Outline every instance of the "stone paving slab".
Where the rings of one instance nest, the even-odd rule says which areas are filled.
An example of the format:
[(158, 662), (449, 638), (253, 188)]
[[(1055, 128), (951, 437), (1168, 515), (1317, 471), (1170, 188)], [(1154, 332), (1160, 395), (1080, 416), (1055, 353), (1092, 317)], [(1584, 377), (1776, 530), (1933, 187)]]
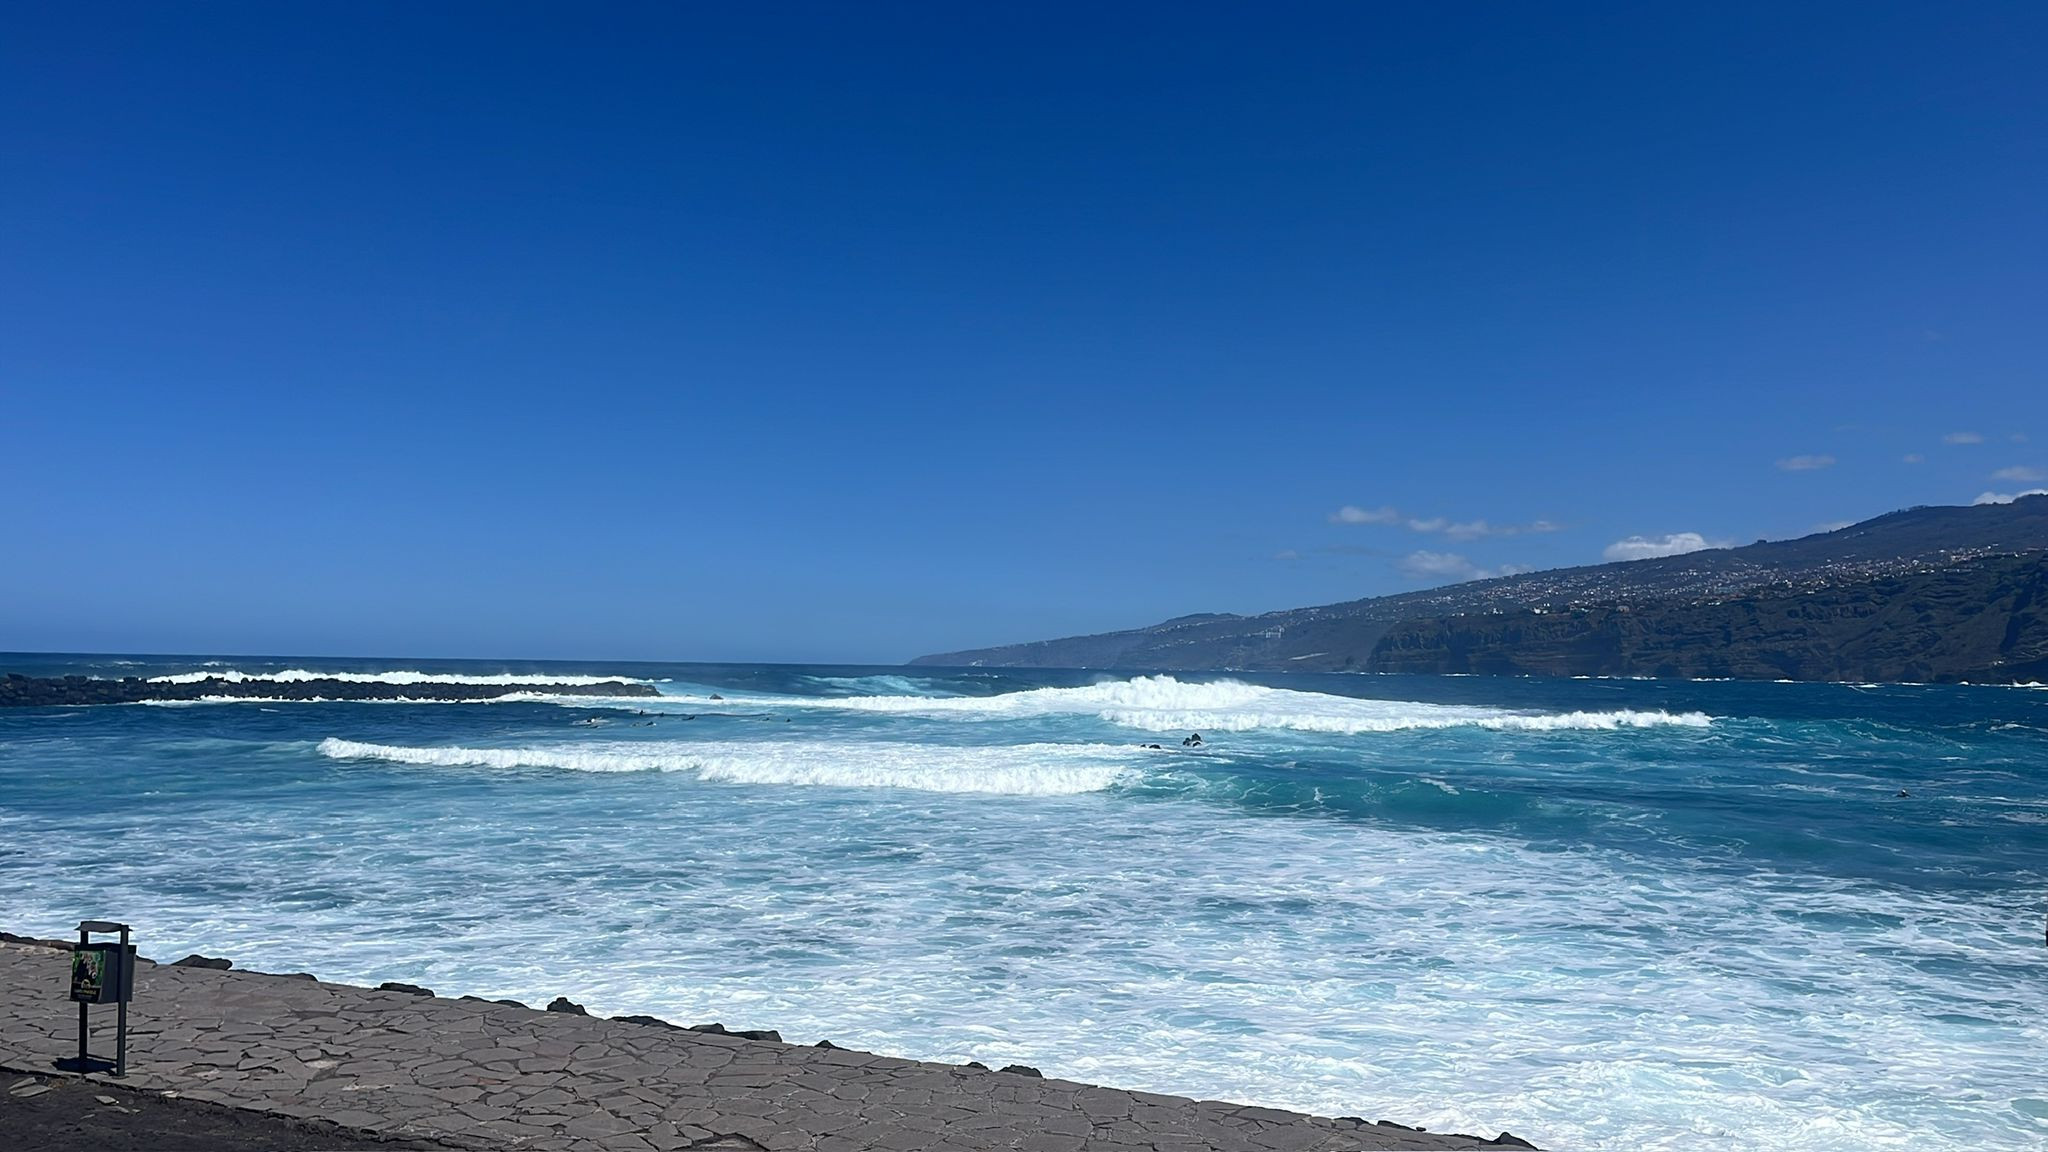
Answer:
[[(144, 964), (138, 967), (130, 1013), (129, 1073), (123, 1085), (295, 1118), (315, 1118), (363, 1131), (460, 1147), (533, 1149), (542, 1152), (663, 1152), (683, 1148), (824, 1152), (961, 1152), (1002, 1149), (1031, 1152), (1352, 1152), (1369, 1149), (1464, 1149), (1500, 1146), (1479, 1139), (1147, 1093), (850, 1051), (775, 1043), (574, 1015), (258, 974)], [(76, 1008), (66, 1000), (69, 954), (53, 948), (0, 942), (0, 1069), (47, 1074), (51, 1060), (76, 1053)], [(95, 1055), (111, 1055), (114, 1009), (93, 1008)]]

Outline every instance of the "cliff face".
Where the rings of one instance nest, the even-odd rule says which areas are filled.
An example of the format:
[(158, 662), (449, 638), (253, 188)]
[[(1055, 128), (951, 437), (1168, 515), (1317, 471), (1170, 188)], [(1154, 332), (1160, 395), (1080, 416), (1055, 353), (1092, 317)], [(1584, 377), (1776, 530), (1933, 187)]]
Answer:
[(1415, 619), (1398, 624), (1379, 639), (1370, 662), (1371, 670), (1393, 672), (1902, 681), (2024, 681), (2048, 679), (2048, 551), (1967, 560), (1941, 568), (1818, 589), (1763, 588), (1742, 597), (1715, 602), (1619, 605), (1552, 611), (1531, 610)]

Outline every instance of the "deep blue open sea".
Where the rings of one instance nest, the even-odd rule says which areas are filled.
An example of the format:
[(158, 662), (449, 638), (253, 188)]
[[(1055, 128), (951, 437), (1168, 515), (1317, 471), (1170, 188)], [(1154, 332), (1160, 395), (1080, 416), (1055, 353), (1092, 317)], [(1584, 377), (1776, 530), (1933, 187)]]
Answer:
[(564, 993), (602, 1014), (642, 1012), (930, 1059), (1032, 1064), (1065, 1078), (1487, 1133), (1506, 1127), (1552, 1149), (1912, 1149), (2048, 1147), (2048, 690), (2015, 688), (1339, 676), (1123, 677), (1085, 673), (751, 666), (0, 656), (0, 671), (134, 675), (343, 671), (383, 678), (626, 676), (657, 684), (659, 700), (528, 698), (486, 703), (249, 702), (0, 710), (0, 927), (61, 936), (87, 915), (133, 922), (145, 955), (221, 954), (249, 967), (543, 1002)]

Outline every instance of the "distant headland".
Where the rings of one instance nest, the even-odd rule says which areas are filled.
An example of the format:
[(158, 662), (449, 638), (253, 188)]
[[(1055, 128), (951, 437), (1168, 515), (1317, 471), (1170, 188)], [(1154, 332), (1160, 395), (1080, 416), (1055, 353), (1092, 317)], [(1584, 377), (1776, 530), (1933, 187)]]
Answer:
[(238, 679), (220, 676), (169, 680), (134, 677), (104, 679), (81, 676), (39, 677), (9, 674), (0, 680), (0, 707), (49, 706), (184, 702), (225, 699), (248, 699), (364, 701), (480, 701), (516, 695), (551, 695), (621, 697), (651, 697), (659, 694), (652, 685), (625, 680), (567, 683), (527, 682), (505, 683), (456, 683), (427, 681), (399, 684), (376, 680), (328, 678), (276, 679)]
[(1126, 631), (931, 655), (912, 661), (920, 665), (1089, 668), (1154, 671), (1213, 670), (1400, 672), (1520, 675), (2004, 683), (2048, 680), (2048, 494), (1997, 505), (1917, 507), (1807, 537), (1651, 559), (1529, 573), (1382, 597), (1254, 615), (1202, 614)]

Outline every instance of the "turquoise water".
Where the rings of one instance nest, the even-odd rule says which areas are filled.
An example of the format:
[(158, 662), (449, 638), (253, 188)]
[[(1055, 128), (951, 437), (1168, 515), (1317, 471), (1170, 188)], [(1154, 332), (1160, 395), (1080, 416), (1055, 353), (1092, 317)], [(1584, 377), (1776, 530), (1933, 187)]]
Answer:
[[(1850, 1149), (2048, 1146), (2048, 692), (2043, 689), (1323, 676), (1138, 678), (1013, 671), (231, 659), (209, 669), (453, 676), (619, 674), (656, 683), (659, 700), (523, 699), (473, 704), (259, 702), (0, 711), (0, 925), (60, 935), (88, 915), (136, 923), (145, 954), (224, 953), (245, 966), (540, 1001), (565, 993), (605, 1015), (640, 1011), (940, 1060), (1023, 1061), (1068, 1078), (1490, 1133), (1504, 1126), (1552, 1148)], [(207, 669), (199, 659), (0, 657), (0, 671), (161, 676)]]

